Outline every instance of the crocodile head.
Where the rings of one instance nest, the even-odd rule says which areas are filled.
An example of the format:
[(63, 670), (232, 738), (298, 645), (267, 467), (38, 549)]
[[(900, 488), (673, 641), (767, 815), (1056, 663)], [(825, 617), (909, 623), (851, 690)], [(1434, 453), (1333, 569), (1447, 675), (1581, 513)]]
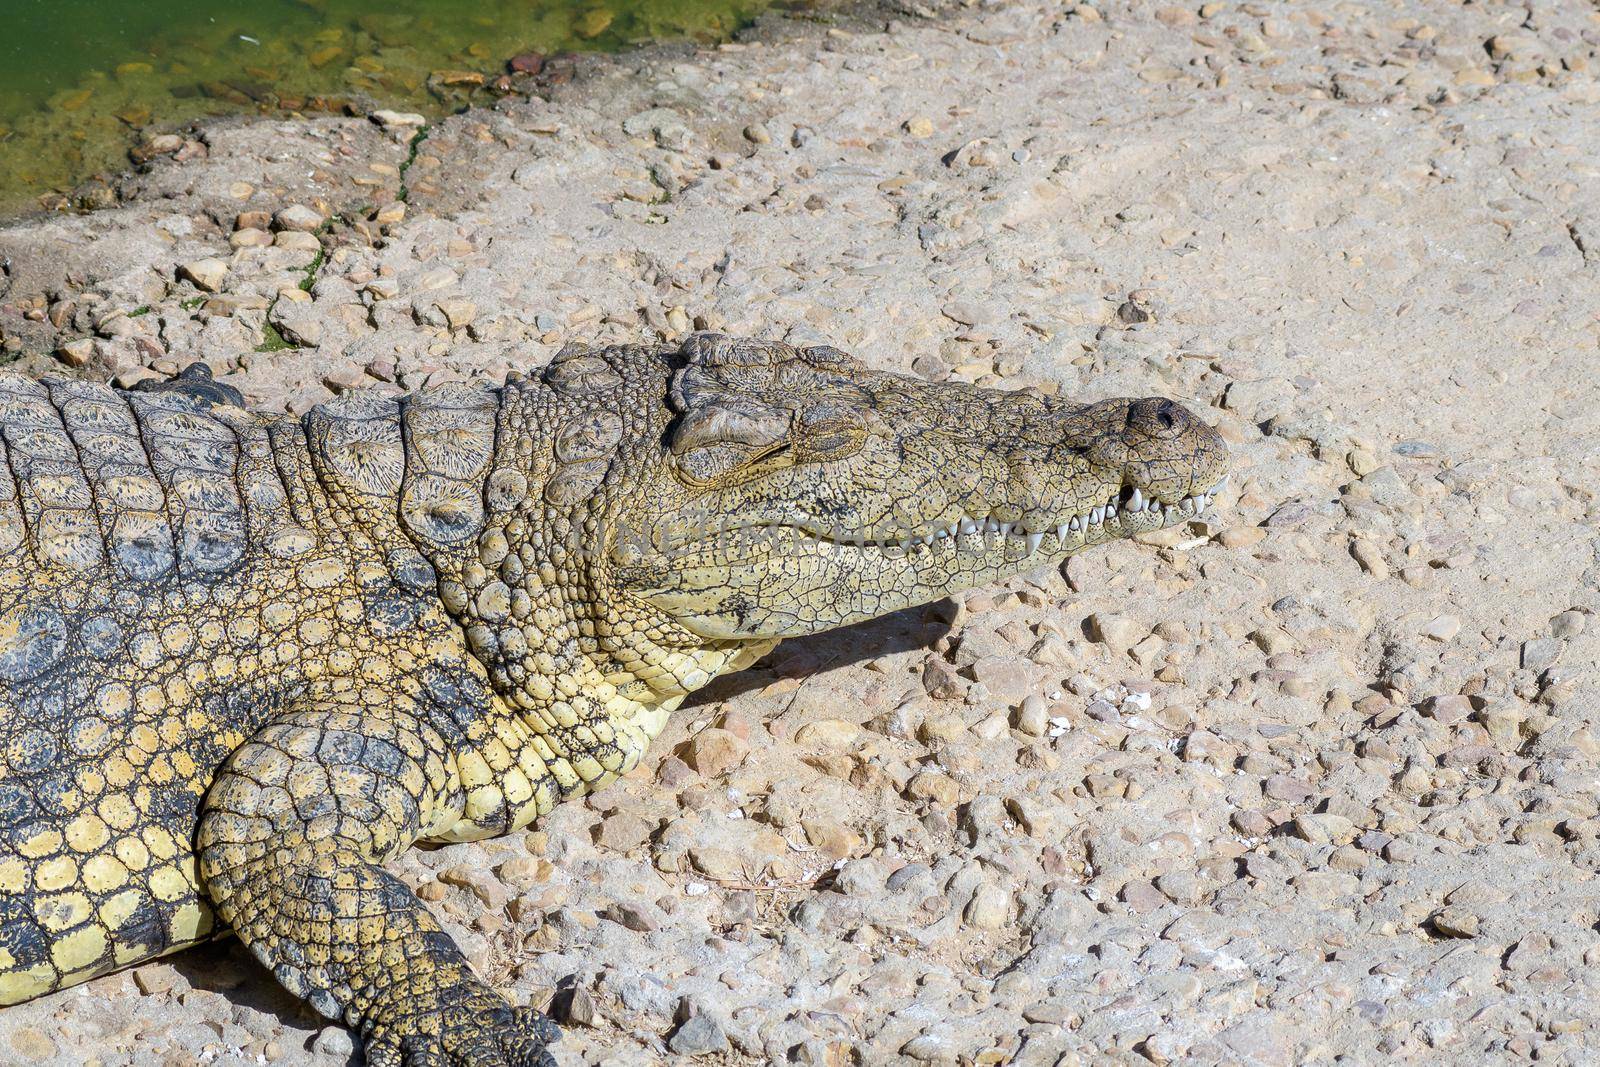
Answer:
[(672, 419), (665, 430), (663, 474), (632, 488), (631, 523), (610, 544), (606, 586), (670, 624), (707, 643), (754, 642), (808, 634), (927, 602), (1073, 554), (1087, 547), (1176, 524), (1202, 512), (1226, 474), (1226, 448), (1216, 432), (1184, 408), (1166, 398), (1114, 399), (1083, 405), (1026, 393), (931, 383), (866, 368), (833, 348), (806, 348), (701, 335), (689, 339), (671, 386)]

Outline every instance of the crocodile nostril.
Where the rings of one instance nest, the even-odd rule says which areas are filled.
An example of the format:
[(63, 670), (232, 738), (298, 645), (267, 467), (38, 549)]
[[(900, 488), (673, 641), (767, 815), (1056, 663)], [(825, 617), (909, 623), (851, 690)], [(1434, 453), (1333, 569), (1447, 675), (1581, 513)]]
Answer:
[(1162, 433), (1171, 431), (1182, 426), (1184, 413), (1179, 405), (1168, 398), (1151, 397), (1132, 402), (1128, 407), (1125, 418), (1126, 428), (1147, 433)]

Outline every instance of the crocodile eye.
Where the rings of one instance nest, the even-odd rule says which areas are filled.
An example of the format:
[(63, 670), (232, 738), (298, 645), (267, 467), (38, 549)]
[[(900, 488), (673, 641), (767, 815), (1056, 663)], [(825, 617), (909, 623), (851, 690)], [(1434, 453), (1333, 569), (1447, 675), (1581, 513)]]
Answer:
[(790, 443), (792, 416), (790, 412), (741, 397), (721, 397), (698, 405), (684, 414), (671, 434), (669, 444), (680, 471), (690, 481), (701, 484), (712, 482), (740, 468), (785, 451)]

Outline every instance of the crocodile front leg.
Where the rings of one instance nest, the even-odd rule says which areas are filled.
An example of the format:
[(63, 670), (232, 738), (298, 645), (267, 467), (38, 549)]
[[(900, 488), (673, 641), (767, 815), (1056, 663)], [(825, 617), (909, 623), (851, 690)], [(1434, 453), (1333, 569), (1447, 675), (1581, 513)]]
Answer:
[(453, 748), (407, 700), (308, 702), (261, 730), (232, 756), (205, 800), (197, 841), (202, 882), (219, 915), (284, 986), (323, 1014), (343, 1021), (366, 1038), (368, 1062), (383, 1067), (555, 1067), (546, 1046), (559, 1036), (553, 1023), (535, 1010), (514, 1008), (473, 974), (460, 951), (410, 889), (380, 866), (416, 840), (458, 820), (468, 801), (454, 768)]

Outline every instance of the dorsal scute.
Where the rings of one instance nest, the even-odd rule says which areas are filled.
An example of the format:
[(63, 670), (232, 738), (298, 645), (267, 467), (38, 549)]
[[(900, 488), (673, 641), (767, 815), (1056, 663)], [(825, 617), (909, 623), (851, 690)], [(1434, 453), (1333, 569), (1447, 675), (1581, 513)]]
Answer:
[(405, 400), (403, 413), (406, 465), (399, 506), (400, 517), (410, 532), (428, 545), (441, 548), (461, 544), (481, 531), (485, 517), (485, 482), (495, 457), (496, 426), (500, 405), (500, 392), (473, 383), (449, 383), (417, 393)]
[(323, 466), (327, 476), (342, 488), (362, 496), (384, 498), (392, 497), (400, 489), (405, 467), (400, 402), (374, 390), (354, 390), (311, 409), (304, 418), (307, 439), (314, 454)]
[(170, 541), (163, 534), (153, 514), (135, 513), (112, 515), (123, 568), (133, 577), (157, 578), (169, 568), (169, 550), (175, 556), (179, 572), (186, 575), (215, 575), (242, 560), (250, 540), (238, 478), (240, 443), (236, 429), (217, 415), (218, 408), (208, 397), (176, 389), (120, 393), (135, 417), (151, 471), (164, 488)]

